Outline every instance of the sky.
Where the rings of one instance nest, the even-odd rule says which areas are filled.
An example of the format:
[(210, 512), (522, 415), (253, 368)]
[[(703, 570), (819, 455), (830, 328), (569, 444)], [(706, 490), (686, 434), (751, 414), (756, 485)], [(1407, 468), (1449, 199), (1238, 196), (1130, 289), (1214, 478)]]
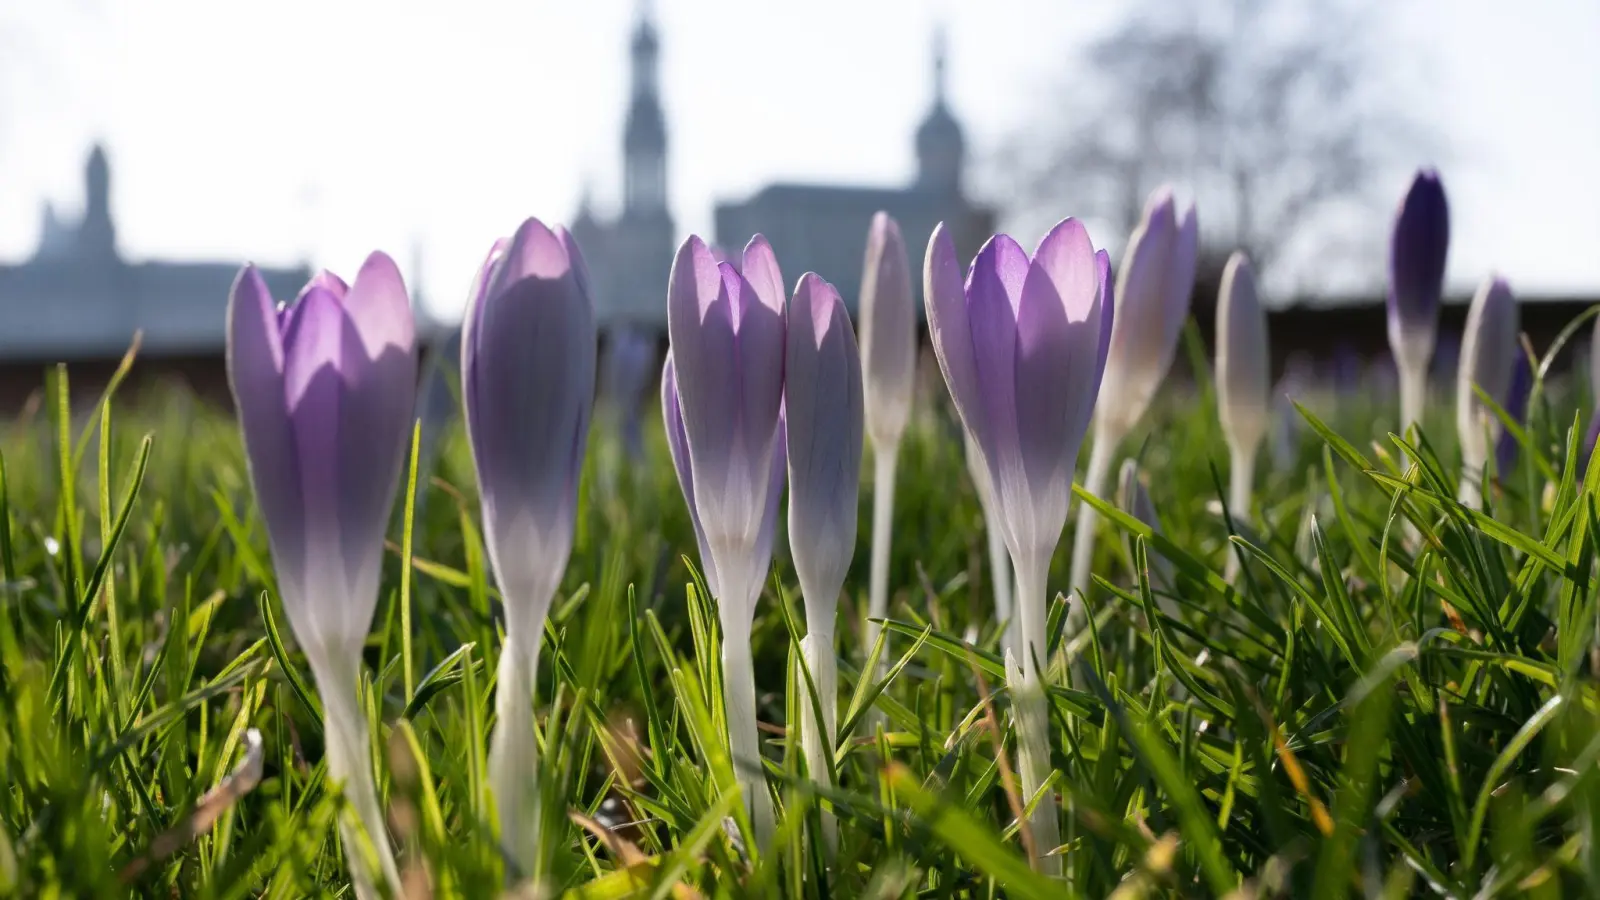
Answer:
[[(8, 0), (0, 5), (0, 262), (25, 259), (37, 241), (41, 202), (76, 213), (86, 148), (97, 139), (109, 148), (120, 245), (127, 256), (314, 264), (350, 273), (371, 248), (386, 249), (414, 274), (432, 312), (453, 317), (486, 247), (530, 214), (554, 223), (571, 219), (586, 188), (604, 211), (619, 196), (628, 35), (639, 7), (637, 0), (280, 0)], [(1009, 141), (1054, 113), (1072, 52), (1119, 21), (1119, 4), (1086, 0), (805, 0), (657, 0), (672, 205), (680, 232), (709, 233), (714, 201), (741, 198), (772, 180), (899, 184), (913, 173), (912, 132), (931, 101), (931, 35), (942, 24), (949, 40), (951, 99), (980, 171)], [(1463, 291), (1498, 270), (1524, 293), (1600, 293), (1600, 8), (1595, 0), (1397, 0), (1372, 6), (1392, 50), (1396, 88), (1415, 101), (1439, 151), (1444, 172), (1453, 212), (1449, 284)]]

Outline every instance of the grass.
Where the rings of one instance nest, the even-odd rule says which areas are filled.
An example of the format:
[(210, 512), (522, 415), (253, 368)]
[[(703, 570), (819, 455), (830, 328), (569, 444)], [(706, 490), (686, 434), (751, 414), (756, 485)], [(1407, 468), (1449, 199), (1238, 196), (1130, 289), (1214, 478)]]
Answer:
[[(1295, 459), (1259, 473), (1252, 531), (1222, 509), (1227, 457), (1208, 385), (1168, 402), (1122, 449), (1140, 456), (1163, 527), (1158, 533), (1105, 504), (1090, 629), (1054, 656), (1051, 728), (1067, 880), (1051, 884), (1028, 870), (1012, 768), (1015, 748), (990, 605), (983, 523), (934, 371), (901, 455), (889, 623), (878, 646), (862, 647), (869, 528), (863, 530), (841, 613), (839, 788), (818, 790), (805, 777), (799, 738), (785, 729), (813, 699), (798, 645), (804, 630), (783, 540), (753, 633), (768, 777), (781, 807), (778, 843), (754, 855), (724, 820), (743, 816), (722, 729), (715, 611), (683, 557), (695, 544), (657, 425), (641, 465), (626, 460), (603, 415), (591, 444), (573, 558), (547, 630), (539, 682), (546, 848), (539, 872), (512, 872), (496, 845), (484, 760), (493, 707), (498, 608), (478, 535), (474, 480), (460, 428), (446, 430), (397, 501), (381, 601), (365, 656), (377, 768), (408, 897), (489, 897), (515, 886), (522, 896), (621, 897), (1600, 896), (1600, 644), (1597, 640), (1598, 479), (1580, 480), (1574, 391), (1541, 385), (1518, 464), (1487, 497), (1487, 516), (1457, 506), (1450, 398), (1436, 396), (1426, 436), (1411, 444), (1389, 435), (1395, 405), (1358, 391), (1308, 408)], [(318, 697), (287, 633), (233, 422), (177, 390), (67, 405), (67, 373), (56, 371), (41, 410), (5, 427), (0, 457), (0, 897), (349, 897), (335, 821), (341, 799), (323, 776)], [(824, 805), (839, 818), (840, 855), (828, 866), (816, 840)], [(1228, 552), (1246, 561), (1234, 586), (1220, 576)], [(874, 654), (889, 662), (885, 681), (862, 680)], [(1049, 584), (1066, 584), (1064, 549)]]

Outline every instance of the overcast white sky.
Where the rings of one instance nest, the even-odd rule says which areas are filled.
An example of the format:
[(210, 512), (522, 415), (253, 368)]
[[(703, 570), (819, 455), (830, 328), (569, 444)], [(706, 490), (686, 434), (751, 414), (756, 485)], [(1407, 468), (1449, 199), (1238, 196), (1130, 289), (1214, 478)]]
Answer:
[[(616, 198), (633, 0), (165, 0), (6, 0), (0, 4), (0, 261), (25, 257), (35, 245), (41, 201), (76, 211), (86, 146), (103, 138), (113, 164), (113, 200), (122, 247), (129, 256), (310, 261), (349, 273), (373, 247), (388, 249), (410, 269), (414, 246), (424, 248), (423, 289), (434, 309), (451, 315), (487, 245), (531, 213), (552, 222), (569, 220), (587, 181), (603, 204)], [(981, 163), (1005, 141), (1050, 109), (1072, 49), (1116, 22), (1119, 5), (1087, 0), (804, 0), (658, 0), (672, 200), (680, 231), (709, 231), (713, 200), (740, 196), (773, 179), (899, 183), (912, 172), (911, 133), (929, 103), (929, 35), (941, 20), (948, 29), (953, 101)], [(1465, 289), (1495, 267), (1524, 291), (1600, 291), (1600, 2), (1590, 0), (1398, 0), (1383, 5), (1400, 59), (1397, 87), (1426, 100), (1425, 123), (1439, 128), (1454, 221), (1450, 281)]]

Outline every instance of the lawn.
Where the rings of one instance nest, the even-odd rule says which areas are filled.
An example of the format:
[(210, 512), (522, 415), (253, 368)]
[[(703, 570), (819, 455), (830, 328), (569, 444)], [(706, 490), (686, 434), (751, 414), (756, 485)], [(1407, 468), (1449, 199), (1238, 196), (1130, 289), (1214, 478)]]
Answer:
[[(783, 534), (755, 621), (754, 654), (767, 777), (780, 811), (775, 844), (751, 849), (730, 822), (744, 815), (723, 727), (716, 614), (691, 568), (696, 545), (654, 405), (646, 403), (643, 458), (627, 457), (612, 408), (598, 409), (585, 468), (573, 555), (547, 627), (538, 683), (544, 857), (539, 871), (516, 872), (498, 848), (484, 762), (493, 720), (499, 606), (482, 550), (473, 467), (459, 422), (434, 435), (395, 507), (378, 614), (364, 654), (376, 769), (407, 897), (683, 897), (1600, 896), (1600, 647), (1595, 588), (1600, 478), (1581, 479), (1587, 392), (1563, 378), (1538, 386), (1517, 462), (1474, 513), (1458, 505), (1453, 397), (1437, 389), (1419, 441), (1395, 437), (1398, 401), (1375, 383), (1307, 395), (1289, 455), (1260, 460), (1250, 530), (1225, 511), (1227, 456), (1208, 379), (1171, 391), (1121, 449), (1139, 458), (1161, 531), (1104, 505), (1088, 629), (1051, 654), (1051, 737), (1065, 879), (1053, 882), (1030, 870), (1013, 767), (1015, 738), (999, 655), (984, 524), (939, 371), (927, 363), (899, 467), (888, 626), (877, 646), (863, 646), (872, 496), (870, 449), (865, 466), (858, 547), (840, 611), (838, 789), (807, 781), (795, 723), (812, 698), (798, 645), (806, 629)], [(66, 402), (69, 372), (56, 370), (38, 408), (0, 429), (0, 897), (350, 897), (337, 820), (342, 798), (325, 777), (320, 700), (287, 628), (234, 421), (178, 389), (149, 388)], [(824, 807), (838, 817), (838, 853), (830, 858), (820, 833)], [(1053, 561), (1051, 592), (1066, 590), (1069, 534)], [(1066, 604), (1057, 592), (1049, 632), (1060, 635)], [(1222, 575), (1228, 553), (1245, 563), (1231, 585)]]

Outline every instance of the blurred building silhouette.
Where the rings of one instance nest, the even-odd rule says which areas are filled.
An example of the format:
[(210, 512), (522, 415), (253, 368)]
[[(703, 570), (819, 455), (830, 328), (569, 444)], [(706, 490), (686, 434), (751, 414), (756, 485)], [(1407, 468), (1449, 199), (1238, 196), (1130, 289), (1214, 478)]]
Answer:
[(608, 222), (598, 219), (586, 193), (570, 229), (584, 255), (591, 278), (599, 320), (613, 326), (665, 327), (665, 277), (670, 268), (674, 252), (675, 228), (667, 203), (667, 127), (659, 90), (659, 36), (647, 9), (640, 12), (630, 43), (631, 90), (623, 138), (623, 206), (617, 218)]
[[(85, 165), (83, 214), (78, 221), (64, 221), (48, 201), (43, 207), (39, 243), (34, 256), (19, 265), (0, 265), (0, 360), (7, 362), (84, 361), (121, 358), (138, 330), (142, 333), (142, 356), (220, 356), (224, 344), (227, 295), (238, 268), (238, 262), (130, 261), (119, 253), (110, 202), (111, 169), (104, 147), (95, 146)], [(276, 297), (292, 298), (309, 277), (307, 268), (262, 268), (262, 274)]]
[[(944, 221), (962, 259), (970, 259), (994, 230), (995, 212), (968, 198), (963, 185), (967, 154), (964, 131), (949, 106), (946, 87), (947, 62), (943, 37), (935, 37), (933, 52), (933, 104), (914, 134), (918, 167), (912, 182), (900, 187), (868, 187), (824, 184), (778, 183), (765, 187), (743, 202), (718, 204), (714, 213), (717, 243), (736, 253), (754, 233), (762, 233), (771, 243), (791, 285), (801, 273), (812, 270), (835, 285), (853, 313), (862, 278), (867, 231), (873, 214), (882, 209), (897, 219), (915, 270), (920, 270), (920, 259), (935, 226)], [(914, 291), (921, 297), (921, 278), (913, 278)]]

